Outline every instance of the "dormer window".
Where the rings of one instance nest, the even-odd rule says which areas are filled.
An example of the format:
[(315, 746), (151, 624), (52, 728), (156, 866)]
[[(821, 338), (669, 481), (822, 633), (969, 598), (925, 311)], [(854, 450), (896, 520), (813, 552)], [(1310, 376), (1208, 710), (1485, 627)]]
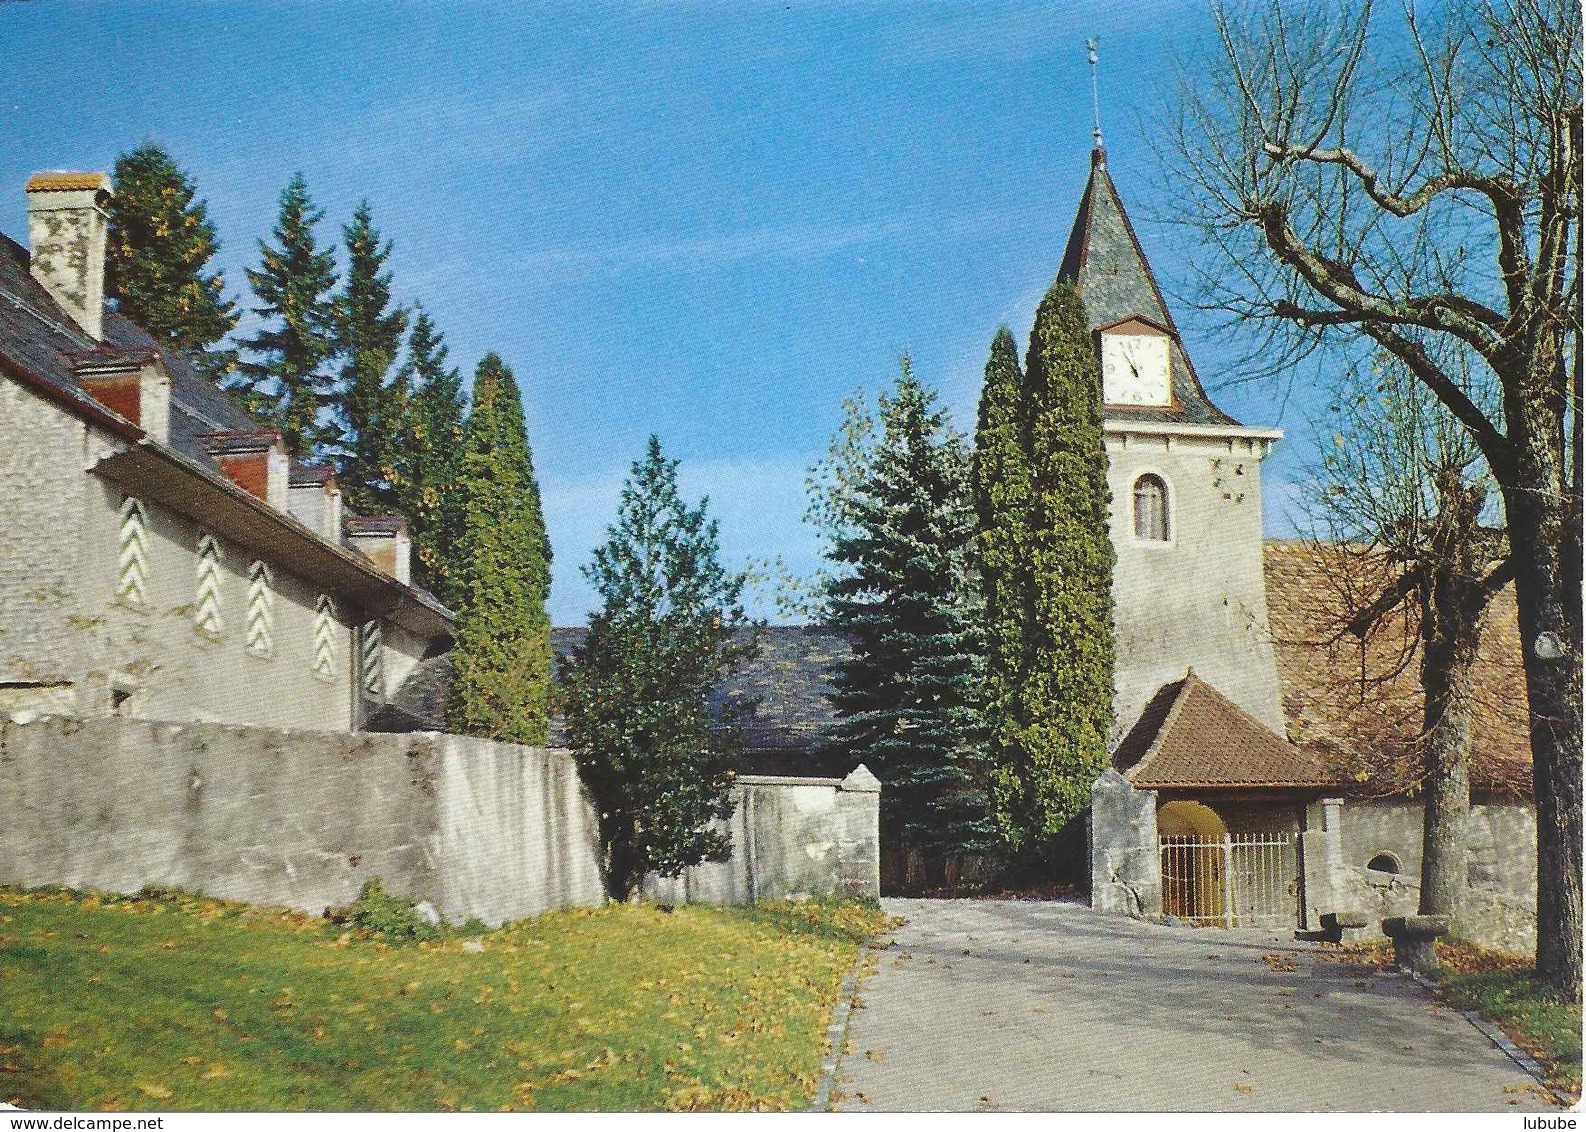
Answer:
[(1135, 482), (1133, 490), (1134, 531), (1137, 541), (1167, 543), (1171, 537), (1168, 493), (1166, 485), (1162, 478), (1153, 474), (1147, 474), (1139, 477)]

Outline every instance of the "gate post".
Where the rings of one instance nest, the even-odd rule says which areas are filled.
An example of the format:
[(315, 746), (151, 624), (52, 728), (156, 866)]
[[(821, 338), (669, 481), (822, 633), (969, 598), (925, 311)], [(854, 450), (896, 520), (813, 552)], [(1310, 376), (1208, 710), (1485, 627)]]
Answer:
[(1156, 920), (1162, 916), (1162, 871), (1156, 819), (1157, 792), (1136, 790), (1115, 768), (1108, 768), (1091, 786), (1091, 907), (1098, 912)]
[(1233, 864), (1232, 842), (1229, 834), (1224, 832), (1221, 846), (1223, 862), (1222, 888), (1223, 892), (1223, 916), (1226, 928), (1231, 929), (1235, 926), (1235, 908), (1234, 885), (1235, 878)]

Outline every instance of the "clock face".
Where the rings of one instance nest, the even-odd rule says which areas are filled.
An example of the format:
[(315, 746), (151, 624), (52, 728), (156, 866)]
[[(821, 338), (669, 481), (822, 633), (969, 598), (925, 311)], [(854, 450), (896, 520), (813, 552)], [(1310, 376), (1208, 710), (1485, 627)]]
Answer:
[(1172, 403), (1169, 373), (1169, 340), (1166, 336), (1139, 334), (1102, 334), (1101, 353), (1104, 402), (1117, 405), (1166, 406)]

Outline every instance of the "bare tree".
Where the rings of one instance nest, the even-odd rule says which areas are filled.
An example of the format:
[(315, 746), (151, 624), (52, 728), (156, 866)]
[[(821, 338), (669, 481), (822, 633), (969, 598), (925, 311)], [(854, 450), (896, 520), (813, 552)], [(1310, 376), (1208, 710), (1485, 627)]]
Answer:
[(1418, 660), (1423, 714), (1411, 748), (1419, 756), (1425, 809), (1419, 912), (1458, 918), (1467, 882), (1466, 838), (1470, 801), (1470, 737), (1476, 702), (1475, 669), (1487, 608), (1512, 575), (1504, 534), (1483, 521), (1492, 484), (1478, 450), (1444, 408), (1391, 355), (1379, 355), (1364, 369), (1350, 369), (1335, 392), (1325, 422), (1331, 439), (1323, 445), (1306, 503), (1318, 562), (1326, 563), (1336, 600), (1330, 613), (1336, 639), (1352, 636), (1364, 644), (1366, 637), (1408, 629), (1374, 672), (1361, 671), (1362, 686), (1385, 687)]
[[(1268, 3), (1263, 7), (1216, 9), (1220, 57), (1185, 93), (1172, 141), (1186, 219), (1219, 255), (1200, 266), (1205, 305), (1269, 331), (1263, 344), (1273, 369), (1287, 368), (1312, 351), (1382, 350), (1397, 359), (1458, 421), (1491, 470), (1505, 506), (1525, 662), (1538, 823), (1538, 976), (1574, 998), (1581, 994), (1581, 434), (1580, 401), (1581, 19), (1575, 0), (1496, 0), (1448, 11), (1433, 28), (1410, 6), (1396, 18), (1375, 16), (1368, 1), (1349, 8)], [(1447, 344), (1470, 351), (1498, 393), (1496, 406), (1483, 407), (1462, 375), (1439, 363)]]

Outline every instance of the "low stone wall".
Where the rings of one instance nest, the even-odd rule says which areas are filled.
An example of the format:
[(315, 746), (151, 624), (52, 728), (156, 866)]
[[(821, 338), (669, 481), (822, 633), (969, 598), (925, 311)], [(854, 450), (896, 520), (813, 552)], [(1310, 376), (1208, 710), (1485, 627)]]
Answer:
[[(379, 877), (387, 891), (430, 902), (452, 923), (476, 919), (493, 925), (563, 907), (600, 905), (604, 898), (596, 820), (570, 753), (441, 734), (375, 734), (277, 730), (198, 723), (178, 724), (106, 717), (0, 723), (0, 883), (131, 892), (154, 885), (315, 912), (353, 900), (367, 879)], [(861, 767), (845, 780), (740, 779), (731, 862), (698, 866), (677, 881), (650, 881), (649, 890), (666, 899), (740, 903), (798, 892), (878, 895), (878, 784)]]
[(642, 888), (646, 895), (660, 901), (741, 904), (785, 896), (842, 894), (879, 898), (879, 782), (861, 765), (845, 779), (741, 776), (734, 786), (737, 807), (726, 825), (735, 848), (729, 861), (697, 864), (676, 878), (647, 877)]

